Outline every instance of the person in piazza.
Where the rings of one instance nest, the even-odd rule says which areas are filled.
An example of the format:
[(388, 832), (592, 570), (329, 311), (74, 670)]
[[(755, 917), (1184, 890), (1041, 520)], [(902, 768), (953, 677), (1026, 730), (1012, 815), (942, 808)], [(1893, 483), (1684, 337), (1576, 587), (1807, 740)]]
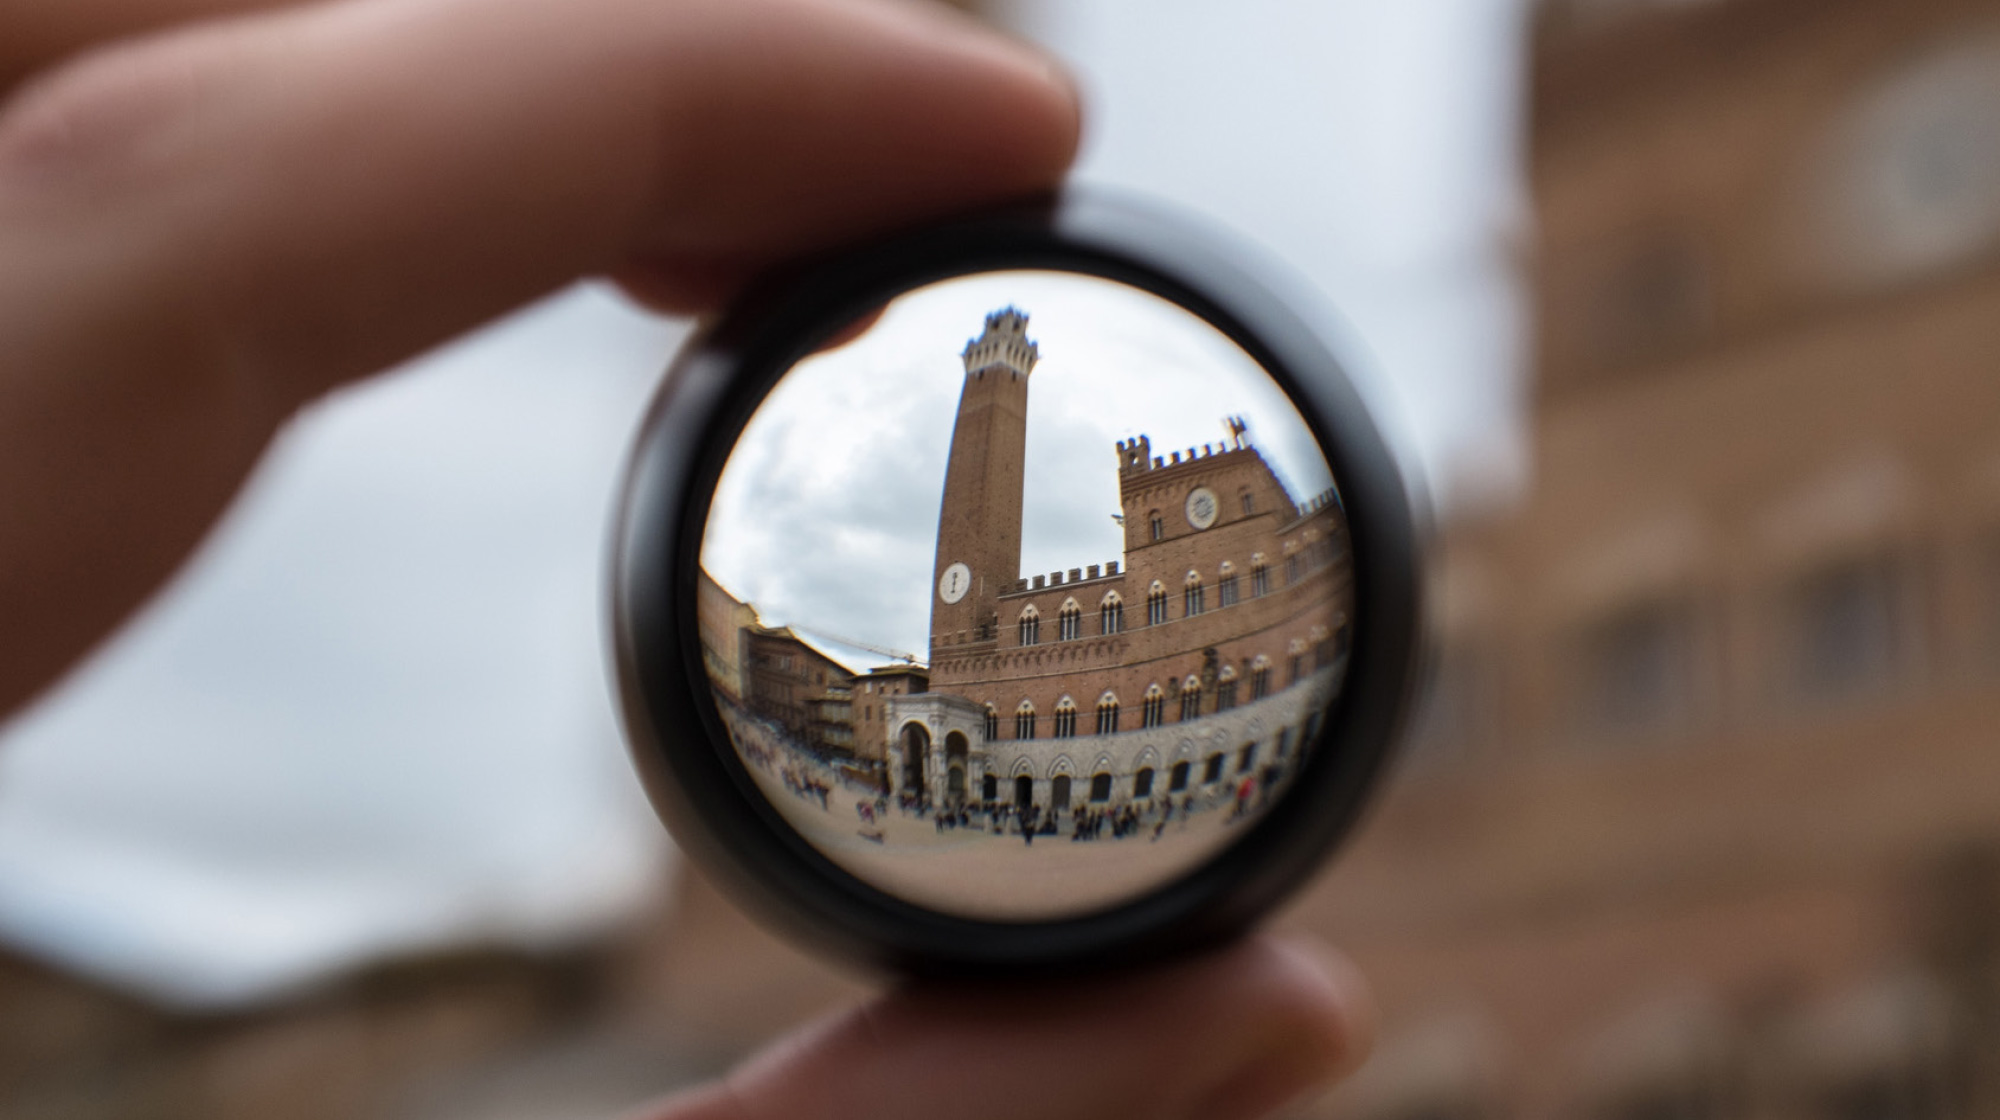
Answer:
[[(1059, 183), (1075, 153), (1081, 117), (1075, 89), (1051, 61), (934, 4), (872, 0), (352, 0), (285, 6), (266, 0), (0, 0), (0, 579), (0, 717), (23, 708), (115, 629), (181, 564), (225, 507), (280, 425), (304, 404), (584, 276), (610, 276), (646, 305), (679, 314), (709, 311), (761, 265), (795, 254)], [(1165, 970), (1043, 990), (904, 988), (802, 1030), (724, 1079), (643, 1112), (654, 1120), (894, 1120), (898, 1117), (1263, 1116), (1349, 1072), (1367, 1051), (1371, 1020), (1363, 986), (1340, 956), (1314, 942), (1262, 936)]]

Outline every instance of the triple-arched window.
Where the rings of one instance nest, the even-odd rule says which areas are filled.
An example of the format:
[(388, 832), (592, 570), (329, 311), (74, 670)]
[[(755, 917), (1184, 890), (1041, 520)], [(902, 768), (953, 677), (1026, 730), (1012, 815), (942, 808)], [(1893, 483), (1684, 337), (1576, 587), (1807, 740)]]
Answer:
[(1234, 666), (1223, 666), (1218, 677), (1216, 711), (1222, 711), (1235, 707), (1237, 703), (1237, 674)]
[(1033, 604), (1029, 604), (1021, 613), (1018, 624), (1019, 646), (1031, 646), (1039, 643), (1039, 612)]
[(1157, 682), (1152, 682), (1144, 695), (1142, 707), (1142, 727), (1149, 728), (1161, 726), (1164, 721), (1165, 694)]
[(1224, 608), (1234, 605), (1238, 600), (1238, 577), (1232, 563), (1225, 561), (1220, 565), (1217, 589), (1218, 606)]
[(1100, 603), (1100, 633), (1106, 635), (1117, 634), (1123, 631), (1123, 610), (1122, 599), (1116, 591), (1108, 591)]
[(1251, 597), (1261, 597), (1269, 593), (1269, 571), (1265, 556), (1261, 553), (1254, 553), (1251, 559)]
[(990, 742), (999, 740), (1000, 717), (994, 705), (988, 702), (984, 707), (984, 738)]
[(1053, 738), (1072, 738), (1076, 732), (1077, 708), (1072, 698), (1066, 695), (1059, 700), (1054, 715)]
[(1096, 734), (1109, 734), (1118, 731), (1119, 715), (1119, 703), (1113, 692), (1107, 691), (1099, 697), (1096, 710)]
[(1270, 693), (1270, 659), (1262, 654), (1258, 654), (1251, 663), (1251, 700), (1262, 699)]
[(1163, 584), (1157, 580), (1152, 582), (1148, 592), (1147, 609), (1148, 617), (1147, 622), (1149, 626), (1165, 624), (1168, 620), (1168, 603), (1167, 592)]
[(1190, 674), (1182, 683), (1180, 697), (1180, 721), (1188, 721), (1198, 718), (1201, 713), (1201, 695), (1202, 687), (1199, 678)]
[(1030, 740), (1036, 738), (1036, 711), (1031, 701), (1023, 699), (1017, 707), (1015, 714), (1015, 738), (1021, 740)]
[(1198, 571), (1190, 570), (1184, 580), (1184, 617), (1191, 617), (1201, 614), (1205, 609), (1205, 589)]
[(1064, 600), (1059, 612), (1059, 641), (1071, 641), (1079, 639), (1081, 635), (1081, 610), (1079, 604), (1073, 598)]

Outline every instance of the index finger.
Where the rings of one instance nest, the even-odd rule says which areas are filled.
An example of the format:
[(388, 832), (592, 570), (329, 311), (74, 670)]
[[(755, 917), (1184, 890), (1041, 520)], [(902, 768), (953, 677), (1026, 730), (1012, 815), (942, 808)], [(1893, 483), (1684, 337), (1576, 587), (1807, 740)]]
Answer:
[(834, 0), (346, 0), (232, 19), (114, 47), (68, 66), (18, 98), (0, 118), (0, 338), (10, 358), (0, 400), (0, 608), (11, 630), (0, 650), (0, 714), (43, 687), (151, 592), (198, 540), (289, 412), (327, 389), (395, 362), (587, 273), (643, 268), (664, 301), (697, 306), (762, 262), (919, 218), (1054, 185), (1073, 154), (1078, 126), (1074, 93), (1047, 62), (931, 5)]

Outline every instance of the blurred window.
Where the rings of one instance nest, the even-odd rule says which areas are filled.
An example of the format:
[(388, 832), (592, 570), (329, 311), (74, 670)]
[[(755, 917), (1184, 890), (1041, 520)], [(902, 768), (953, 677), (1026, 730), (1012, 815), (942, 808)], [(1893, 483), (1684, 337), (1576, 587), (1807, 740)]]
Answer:
[(1161, 726), (1164, 722), (1165, 695), (1157, 683), (1153, 683), (1149, 687), (1144, 697), (1142, 708), (1142, 727), (1149, 728)]
[(1033, 740), (1036, 736), (1036, 711), (1031, 703), (1024, 700), (1017, 709), (1015, 717), (1015, 739), (1020, 740)]
[(1490, 733), (1495, 718), (1484, 661), (1469, 645), (1438, 642), (1438, 652), (1427, 667), (1411, 739), (1411, 762), (1419, 764), (1463, 758), (1476, 750), (1481, 740)]
[(1904, 612), (1899, 609), (1898, 567), (1888, 556), (1870, 556), (1827, 565), (1799, 580), (1788, 597), (1792, 684), (1800, 695), (1814, 699), (1832, 699), (1881, 687), (1891, 679), (1903, 659), (1900, 638)]
[(1059, 613), (1059, 641), (1071, 641), (1081, 639), (1081, 607), (1073, 600), (1068, 600), (1063, 605)]
[(1023, 611), (1018, 623), (1019, 646), (1031, 646), (1039, 643), (1039, 618), (1037, 609), (1032, 604)]
[(1685, 348), (1709, 330), (1712, 318), (1711, 282), (1706, 257), (1686, 234), (1660, 232), (1628, 246), (1589, 277), (1586, 332), (1594, 357), (1601, 363), (1620, 364), (1660, 357)]
[(1052, 733), (1053, 738), (1072, 738), (1076, 732), (1077, 709), (1075, 703), (1066, 695), (1058, 704), (1054, 714), (1054, 722)]
[(1678, 598), (1664, 598), (1626, 606), (1588, 629), (1581, 640), (1580, 713), (1586, 731), (1630, 732), (1677, 723), (1688, 717), (1694, 701), (1696, 674), (1696, 614), (1691, 604)]
[(1151, 585), (1148, 596), (1148, 625), (1160, 625), (1168, 622), (1168, 600), (1166, 590), (1160, 582), (1156, 581)]
[(1191, 617), (1201, 614), (1205, 609), (1205, 589), (1197, 573), (1190, 570), (1184, 584), (1184, 616)]

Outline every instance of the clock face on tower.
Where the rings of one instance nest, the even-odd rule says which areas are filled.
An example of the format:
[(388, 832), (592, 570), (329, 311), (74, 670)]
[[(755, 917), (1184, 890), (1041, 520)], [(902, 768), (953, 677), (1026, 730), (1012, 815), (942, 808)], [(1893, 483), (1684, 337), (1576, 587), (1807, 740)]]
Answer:
[(970, 586), (970, 570), (964, 562), (954, 562), (945, 569), (940, 578), (938, 588), (939, 597), (947, 604), (955, 604), (965, 596)]
[(1185, 514), (1190, 525), (1197, 530), (1205, 530), (1215, 523), (1219, 510), (1219, 501), (1214, 492), (1206, 487), (1197, 487), (1186, 497)]

